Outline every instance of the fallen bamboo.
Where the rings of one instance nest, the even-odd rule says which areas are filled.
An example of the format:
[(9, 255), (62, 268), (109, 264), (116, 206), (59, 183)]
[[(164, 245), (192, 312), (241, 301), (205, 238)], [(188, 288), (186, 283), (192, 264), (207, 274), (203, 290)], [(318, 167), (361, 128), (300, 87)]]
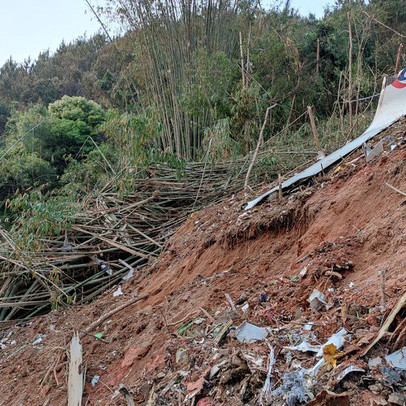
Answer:
[(150, 295), (147, 294), (140, 296), (129, 301), (121, 305), (109, 312), (102, 316), (90, 325), (84, 330), (83, 331), (84, 334), (90, 333), (93, 329), (97, 327), (101, 324), (106, 320), (122, 310), (136, 303), (149, 297), (149, 296)]
[(397, 188), (393, 186), (388, 183), (385, 182), (385, 185), (401, 195), (406, 197), (406, 193)]
[(382, 338), (388, 330), (395, 319), (395, 318), (401, 309), (405, 306), (406, 302), (406, 293), (404, 293), (390, 313), (382, 326), (379, 331), (377, 336), (369, 346), (363, 351), (362, 355), (365, 356)]
[(69, 372), (68, 379), (68, 406), (81, 406), (82, 402), (82, 398), (84, 386), (84, 371), (82, 361), (82, 347), (79, 336), (76, 332), (71, 341), (69, 354), (70, 354)]
[[(191, 213), (209, 204), (219, 203), (225, 196), (241, 191), (245, 180), (241, 175), (248, 167), (251, 156), (212, 164), (210, 159), (200, 162), (190, 163), (180, 170), (163, 165), (151, 165), (145, 176), (139, 173), (134, 178), (135, 190), (121, 195), (111, 185), (102, 189), (97, 196), (86, 199), (72, 219), (71, 224), (58, 235), (39, 237), (41, 249), (16, 246), (17, 237), (4, 229), (0, 228), (0, 268), (4, 277), (0, 287), (0, 318), (22, 320), (65, 305), (87, 303), (118, 282), (132, 268), (137, 278), (141, 275), (138, 271), (161, 252), (166, 242)], [(258, 152), (250, 173), (252, 178), (273, 181), (279, 172), (295, 168), (298, 161), (305, 163), (307, 151), (299, 152), (293, 157), (285, 150), (276, 164), (270, 167), (268, 163), (262, 166), (261, 160), (277, 152), (268, 147)], [(110, 276), (99, 264), (106, 264), (111, 271)], [(71, 247), (72, 251), (65, 251), (66, 239)]]

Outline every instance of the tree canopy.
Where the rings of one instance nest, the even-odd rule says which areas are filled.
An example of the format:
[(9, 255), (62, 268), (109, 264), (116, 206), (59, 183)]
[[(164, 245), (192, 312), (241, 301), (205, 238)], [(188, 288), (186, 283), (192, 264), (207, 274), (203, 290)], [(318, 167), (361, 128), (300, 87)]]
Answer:
[(90, 38), (82, 37), (71, 43), (62, 43), (55, 53), (43, 52), (35, 59), (18, 63), (10, 58), (0, 69), (0, 140), (1, 200), (18, 190), (42, 187), (48, 190), (65, 186), (72, 180), (77, 191), (81, 181), (89, 189), (129, 166), (144, 168), (151, 162), (167, 162), (176, 166), (182, 161), (199, 160), (209, 155), (212, 160), (229, 159), (247, 154), (256, 146), (266, 109), (272, 105), (269, 125), (264, 126), (264, 142), (276, 149), (312, 149), (312, 135), (306, 114), (307, 106), (313, 106), (323, 146), (332, 148), (354, 136), (370, 118), (376, 99), (361, 103), (347, 103), (379, 93), (381, 76), (393, 74), (404, 64), (403, 32), (406, 25), (406, 14), (400, 1), (337, 0), (319, 20), (314, 15), (300, 16), (288, 1), (266, 8), (252, 1), (172, 2), (165, 0), (107, 0), (107, 7), (96, 11), (109, 31), (108, 20), (122, 26), (126, 33), (116, 38), (99, 34)]

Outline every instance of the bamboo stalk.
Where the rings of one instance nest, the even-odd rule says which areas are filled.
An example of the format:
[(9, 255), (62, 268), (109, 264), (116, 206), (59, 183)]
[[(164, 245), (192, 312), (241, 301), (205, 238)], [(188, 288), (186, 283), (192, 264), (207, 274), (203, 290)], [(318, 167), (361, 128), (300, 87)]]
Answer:
[(311, 106), (307, 106), (308, 113), (311, 125), (314, 141), (316, 148), (320, 154), (325, 155), (323, 150), (321, 147), (319, 139), (317, 132), (316, 126), (313, 113), (312, 108)]
[(149, 295), (148, 294), (144, 294), (129, 301), (117, 307), (109, 312), (105, 314), (95, 321), (88, 326), (83, 332), (86, 333), (90, 333), (93, 329), (97, 327), (101, 324), (106, 320), (122, 310), (136, 303), (149, 297)]
[(396, 60), (395, 69), (395, 74), (398, 74), (400, 66), (402, 54), (403, 48), (403, 43), (400, 43), (398, 47), (398, 51)]
[(243, 46), (242, 33), (240, 30), (239, 34), (239, 38), (240, 54), (241, 71), (242, 81), (242, 88), (245, 88), (246, 84), (244, 68), (244, 57)]
[(351, 14), (349, 11), (347, 14), (348, 21), (349, 39), (348, 60), (349, 75), (348, 80), (349, 80), (348, 87), (349, 112), (349, 123), (351, 129), (352, 127), (352, 102), (351, 104), (352, 98), (352, 62), (353, 46), (351, 18)]
[(262, 145), (263, 139), (263, 134), (266, 124), (268, 117), (270, 111), (275, 105), (272, 106), (267, 108), (263, 122), (258, 139), (257, 145), (253, 155), (253, 157), (247, 172), (245, 179), (244, 186), (245, 190), (248, 186), (249, 177), (255, 162), (261, 143)]

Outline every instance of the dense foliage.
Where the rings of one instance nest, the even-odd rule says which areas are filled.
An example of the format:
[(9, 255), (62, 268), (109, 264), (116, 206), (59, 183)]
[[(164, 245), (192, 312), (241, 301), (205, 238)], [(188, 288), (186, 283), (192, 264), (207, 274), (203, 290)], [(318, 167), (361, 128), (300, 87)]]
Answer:
[[(122, 26), (125, 34), (112, 40), (108, 34), (79, 39), (70, 44), (62, 43), (56, 53), (42, 52), (35, 61), (27, 60), (20, 64), (10, 59), (0, 69), (0, 201), (19, 198), (26, 192), (54, 193), (76, 197), (101, 188), (113, 178), (118, 185), (131, 186), (131, 172), (147, 168), (150, 162), (165, 162), (180, 169), (186, 160), (223, 160), (245, 155), (255, 147), (267, 108), (272, 106), (269, 125), (264, 126), (265, 144), (284, 150), (312, 149), (312, 139), (306, 111), (308, 105), (313, 105), (323, 146), (329, 149), (350, 138), (369, 120), (374, 99), (361, 103), (346, 103), (379, 92), (381, 75), (394, 73), (400, 48), (400, 69), (405, 54), (400, 47), (406, 27), (406, 13), (401, 1), (370, 0), (338, 0), (319, 21), (313, 15), (301, 16), (285, 1), (266, 9), (257, 2), (224, 0), (181, 2), (162, 0), (106, 0), (106, 7), (98, 10), (98, 17), (106, 22), (111, 21)], [(273, 163), (278, 158), (269, 156)]]

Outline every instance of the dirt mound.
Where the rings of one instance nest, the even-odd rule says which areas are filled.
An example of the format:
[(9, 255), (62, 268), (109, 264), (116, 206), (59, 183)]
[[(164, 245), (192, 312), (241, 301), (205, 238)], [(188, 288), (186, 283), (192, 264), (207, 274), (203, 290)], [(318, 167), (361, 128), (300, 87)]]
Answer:
[[(373, 340), (390, 311), (406, 290), (404, 266), (406, 259), (406, 198), (386, 185), (406, 191), (406, 153), (399, 140), (394, 151), (385, 153), (366, 166), (362, 153), (358, 152), (310, 187), (303, 187), (279, 201), (269, 201), (248, 212), (241, 210), (246, 200), (238, 195), (190, 216), (169, 241), (161, 258), (120, 287), (124, 295), (114, 296), (111, 290), (91, 305), (67, 309), (46, 315), (17, 326), (4, 324), (0, 333), (0, 397), (2, 405), (66, 405), (67, 347), (75, 329), (81, 331), (87, 379), (83, 405), (127, 405), (125, 393), (137, 404), (161, 405), (190, 404), (204, 405), (283, 404), (293, 405), (308, 402), (313, 405), (356, 405), (385, 404), (391, 392), (400, 392), (405, 383), (404, 371), (391, 368), (383, 361), (372, 366), (370, 360), (401, 348), (405, 343), (401, 327), (405, 324), (403, 310), (398, 313), (388, 332), (364, 357), (361, 352)], [(265, 334), (267, 338), (248, 343), (240, 341), (249, 323), (262, 327), (254, 334)], [(145, 299), (124, 308), (89, 330), (91, 324), (118, 307), (141, 295), (148, 295)], [(343, 342), (327, 349), (319, 347), (342, 328)], [(304, 341), (322, 354), (302, 352), (295, 347)], [(315, 363), (323, 359), (325, 364), (315, 371)], [(401, 137), (402, 128), (391, 132)], [(308, 371), (314, 372), (310, 383)], [(309, 301), (312, 293), (318, 297)]]

